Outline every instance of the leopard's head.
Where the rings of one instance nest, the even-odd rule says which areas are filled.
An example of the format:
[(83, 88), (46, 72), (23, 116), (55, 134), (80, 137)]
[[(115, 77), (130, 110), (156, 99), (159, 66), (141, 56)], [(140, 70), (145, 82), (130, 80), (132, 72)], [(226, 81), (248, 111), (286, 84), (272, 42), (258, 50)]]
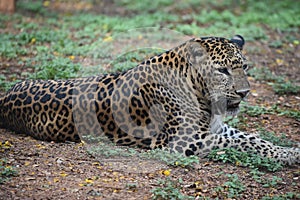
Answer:
[(190, 44), (193, 54), (191, 58), (192, 65), (196, 68), (199, 76), (202, 76), (209, 94), (208, 97), (211, 102), (212, 108), (221, 115), (227, 114), (234, 115), (239, 111), (239, 104), (248, 94), (250, 90), (250, 85), (247, 79), (246, 72), (248, 68), (247, 61), (242, 53), (242, 49), (245, 42), (242, 36), (236, 35), (230, 40), (224, 38), (212, 37), (202, 38), (194, 40)]

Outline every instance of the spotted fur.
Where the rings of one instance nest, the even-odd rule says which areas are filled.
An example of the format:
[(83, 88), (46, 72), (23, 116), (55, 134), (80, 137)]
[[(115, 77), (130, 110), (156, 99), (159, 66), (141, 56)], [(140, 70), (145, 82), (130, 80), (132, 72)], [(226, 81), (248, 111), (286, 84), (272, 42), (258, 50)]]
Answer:
[(271, 157), (281, 162), (290, 164), (299, 163), (300, 150), (276, 146), (254, 135), (242, 132), (223, 124), (222, 119), (225, 114), (237, 114), (240, 102), (249, 94), (249, 83), (246, 76), (247, 62), (241, 51), (245, 40), (240, 36), (236, 36), (230, 40), (216, 37), (194, 38), (162, 54), (155, 56), (124, 72), (70, 80), (29, 80), (18, 83), (7, 92), (0, 100), (0, 126), (21, 133), (25, 133), (37, 139), (49, 141), (87, 141), (98, 136), (105, 136), (117, 144), (142, 147), (151, 149), (156, 148), (167, 148), (173, 151), (181, 153), (187, 156), (192, 155), (206, 156), (213, 148), (233, 147), (243, 151), (253, 151), (265, 157)]

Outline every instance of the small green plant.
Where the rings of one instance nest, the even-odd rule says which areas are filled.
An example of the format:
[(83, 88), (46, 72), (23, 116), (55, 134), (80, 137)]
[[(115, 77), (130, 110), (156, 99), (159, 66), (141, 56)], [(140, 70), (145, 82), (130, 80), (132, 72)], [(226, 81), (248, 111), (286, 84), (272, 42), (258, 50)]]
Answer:
[(271, 42), (270, 43), (269, 45), (270, 47), (279, 48), (283, 46), (283, 41), (281, 40), (276, 40)]
[(245, 191), (245, 187), (241, 182), (237, 174), (235, 174), (229, 175), (231, 174), (227, 175), (229, 179), (228, 181), (224, 183), (224, 186), (228, 192), (228, 193), (227, 197), (230, 198), (239, 197), (242, 192)]
[(22, 1), (18, 2), (17, 7), (23, 10), (35, 13), (44, 13), (45, 11), (44, 7), (43, 6), (43, 2), (41, 1), (32, 1), (24, 0), (26, 1)]
[(300, 93), (300, 86), (296, 85), (289, 81), (281, 81), (283, 82), (273, 83), (267, 83), (273, 87), (275, 93), (280, 95), (289, 94), (296, 94)]
[(258, 183), (262, 184), (263, 187), (268, 187), (272, 188), (276, 186), (278, 183), (282, 181), (282, 179), (280, 177), (274, 176), (270, 179), (266, 178), (265, 179), (263, 175), (266, 174), (260, 171), (256, 168), (255, 168), (251, 170), (250, 173), (251, 174), (253, 179)]
[(17, 171), (14, 168), (14, 167), (7, 165), (7, 163), (5, 159), (0, 159), (0, 184), (2, 184), (6, 182), (10, 177), (15, 176), (17, 175)]
[(159, 180), (158, 183), (161, 186), (151, 190), (152, 195), (152, 199), (157, 200), (181, 200), (194, 199), (193, 197), (184, 195), (180, 191), (182, 187), (181, 188), (182, 180), (180, 179), (175, 181), (168, 177), (169, 178), (167, 178), (163, 180)]
[(256, 168), (255, 168), (251, 170), (250, 173), (252, 176), (252, 177), (256, 182), (261, 183), (263, 182), (263, 176), (265, 173), (260, 171)]
[(241, 102), (240, 111), (241, 113), (245, 113), (250, 116), (252, 117), (256, 117), (264, 114), (274, 114), (274, 112), (270, 109), (266, 108), (262, 106), (256, 105), (249, 105), (243, 102), (242, 104)]
[(266, 179), (264, 183), (263, 182), (263, 187), (275, 187), (278, 183), (279, 182), (283, 181), (282, 180), (282, 179), (276, 176), (273, 176), (272, 179)]
[(266, 196), (262, 197), (262, 200), (287, 200), (300, 199), (300, 193), (288, 192), (288, 193), (281, 195), (270, 196)]
[(199, 157), (195, 156), (188, 156), (188, 157), (178, 153), (173, 152), (171, 153), (168, 151), (163, 150), (159, 149), (156, 149), (152, 150), (142, 153), (142, 156), (147, 158), (156, 159), (162, 161), (171, 166), (177, 167), (175, 166), (186, 167), (193, 167), (194, 165), (199, 163)]
[(300, 111), (294, 110), (283, 109), (281, 108), (276, 104), (271, 107), (267, 107), (256, 105), (249, 105), (244, 102), (241, 102), (240, 108), (240, 112), (243, 113), (244, 113), (252, 117), (255, 117), (266, 114), (278, 114), (278, 116), (285, 116), (297, 119), (298, 121), (300, 118)]
[(87, 150), (89, 154), (95, 157), (102, 156), (103, 156), (107, 158), (118, 157), (126, 157), (137, 156), (138, 152), (133, 148), (126, 148), (119, 146), (117, 146), (106, 138), (102, 137), (98, 137), (104, 139), (103, 141), (96, 143), (93, 140), (93, 144), (88, 144), (88, 146)]
[(28, 78), (35, 79), (66, 79), (73, 78), (78, 76), (78, 74), (77, 74), (81, 68), (80, 64), (73, 63), (69, 58), (64, 58), (60, 57), (54, 58), (50, 57), (46, 57), (39, 60), (38, 59), (38, 63), (35, 66), (35, 73), (31, 74)]
[(281, 170), (283, 166), (279, 163), (275, 161), (270, 158), (263, 158), (256, 154), (243, 152), (237, 150), (233, 148), (226, 148), (224, 149), (218, 149), (211, 151), (208, 157), (213, 160), (216, 161), (221, 161), (225, 163), (228, 162), (234, 164), (238, 166), (243, 166), (253, 168), (260, 168), (265, 169), (269, 171), (274, 171)]
[(269, 141), (274, 144), (280, 146), (288, 147), (292, 147), (295, 143), (294, 141), (288, 139), (284, 133), (278, 136), (276, 136), (274, 132), (268, 131), (262, 128), (259, 128), (259, 134), (262, 139)]

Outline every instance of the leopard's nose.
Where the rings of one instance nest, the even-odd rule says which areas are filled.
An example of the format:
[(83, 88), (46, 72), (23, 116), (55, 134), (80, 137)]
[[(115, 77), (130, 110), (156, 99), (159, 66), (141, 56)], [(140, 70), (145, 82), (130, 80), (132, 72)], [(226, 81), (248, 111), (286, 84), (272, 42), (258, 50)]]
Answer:
[(244, 98), (249, 94), (250, 90), (246, 89), (244, 90), (237, 90), (236, 93), (240, 96), (242, 97), (240, 98)]

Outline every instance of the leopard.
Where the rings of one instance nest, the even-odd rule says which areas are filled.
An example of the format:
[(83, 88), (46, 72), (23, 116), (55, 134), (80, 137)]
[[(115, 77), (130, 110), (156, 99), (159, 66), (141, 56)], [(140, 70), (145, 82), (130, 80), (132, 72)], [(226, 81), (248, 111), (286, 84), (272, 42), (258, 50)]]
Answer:
[(246, 99), (250, 92), (250, 86), (247, 76), (249, 62), (243, 53), (245, 39), (240, 35), (236, 35), (229, 39), (215, 36), (192, 38), (175, 47), (146, 59), (130, 69), (119, 72), (102, 74), (94, 76), (64, 80), (25, 80), (16, 84), (0, 98), (0, 127), (6, 129), (31, 136), (39, 140), (59, 142), (68, 142), (93, 141), (88, 138), (103, 137), (118, 145), (131, 146), (147, 149), (161, 148), (187, 156), (195, 155), (201, 157), (205, 157), (214, 149), (234, 148), (243, 152), (252, 152), (265, 158), (271, 158), (284, 164), (291, 165), (300, 163), (300, 149), (295, 147), (283, 147), (275, 145), (257, 135), (238, 130), (224, 123), (224, 117), (228, 115), (237, 115), (241, 102)]

